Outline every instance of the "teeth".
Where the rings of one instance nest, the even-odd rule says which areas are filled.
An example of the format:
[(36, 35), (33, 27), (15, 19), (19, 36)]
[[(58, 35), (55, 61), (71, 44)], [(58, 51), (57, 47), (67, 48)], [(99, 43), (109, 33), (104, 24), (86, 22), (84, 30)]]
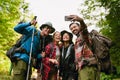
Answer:
[(74, 33), (76, 32), (75, 30)]

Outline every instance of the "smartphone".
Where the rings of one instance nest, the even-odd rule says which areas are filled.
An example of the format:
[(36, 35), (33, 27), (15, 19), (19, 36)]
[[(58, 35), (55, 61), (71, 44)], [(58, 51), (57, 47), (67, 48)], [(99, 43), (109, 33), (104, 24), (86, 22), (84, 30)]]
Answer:
[(73, 18), (69, 18), (69, 16), (65, 16), (65, 21), (71, 21), (72, 19)]
[(32, 19), (36, 20), (37, 16), (33, 16), (35, 17)]

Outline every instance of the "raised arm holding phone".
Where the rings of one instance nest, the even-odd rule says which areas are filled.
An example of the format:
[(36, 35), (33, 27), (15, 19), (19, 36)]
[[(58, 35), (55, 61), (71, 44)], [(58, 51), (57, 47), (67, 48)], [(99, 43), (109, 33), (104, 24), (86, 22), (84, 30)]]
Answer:
[[(49, 34), (54, 32), (55, 30), (52, 26), (45, 23), (46, 24), (46, 28), (44, 25), (44, 27), (40, 27), (41, 31), (37, 30), (35, 27), (35, 26), (37, 22), (35, 18), (36, 18), (36, 17), (30, 22), (26, 22), (18, 24), (14, 27), (14, 30), (19, 33), (25, 36), (24, 37), (24, 38), (22, 42), (21, 41), (21, 45), (20, 47), (26, 51), (24, 52), (19, 52), (19, 51), (14, 54), (15, 58), (16, 56), (16, 60), (17, 61), (13, 62), (13, 80), (30, 80), (30, 77), (32, 73), (32, 70), (31, 65), (32, 67), (31, 61), (31, 57), (34, 57), (40, 60), (45, 56), (45, 53), (44, 52), (40, 52), (40, 48), (42, 44), (41, 42), (41, 38), (45, 36), (48, 36)], [(29, 72), (26, 71), (30, 70), (29, 71)], [(25, 42), (24, 40), (25, 38)], [(40, 62), (42, 61), (38, 61)]]
[(89, 59), (89, 60), (93, 58), (96, 59), (94, 55), (94, 52), (92, 50), (92, 43), (91, 39), (89, 35), (89, 33), (87, 29), (87, 27), (83, 19), (80, 17), (76, 15), (69, 15), (68, 18), (72, 20), (69, 20), (73, 22), (69, 25), (69, 28), (73, 34), (77, 36), (77, 38), (75, 44), (75, 57), (76, 69), (78, 69), (78, 75), (79, 73), (78, 78), (78, 80), (99, 80), (99, 73), (98, 73), (99, 71), (97, 65), (98, 64), (89, 64), (92, 62), (86, 60)]

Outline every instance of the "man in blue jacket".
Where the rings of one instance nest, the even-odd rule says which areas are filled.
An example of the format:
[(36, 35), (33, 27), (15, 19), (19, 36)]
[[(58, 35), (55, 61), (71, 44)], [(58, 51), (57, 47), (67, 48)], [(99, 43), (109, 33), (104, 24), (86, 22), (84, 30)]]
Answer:
[[(19, 51), (19, 49), (14, 55), (15, 58), (16, 56), (16, 60), (17, 61), (13, 62), (13, 80), (25, 80), (27, 75), (27, 71), (29, 59), (30, 51), (31, 47), (31, 43), (33, 43), (32, 48), (32, 58), (34, 57), (38, 59), (39, 60), (40, 60), (45, 56), (45, 52), (40, 50), (42, 50), (42, 45), (45, 44), (44, 39), (43, 41), (43, 37), (45, 37), (49, 35), (49, 34), (54, 32), (56, 30), (51, 26), (53, 25), (49, 22), (45, 22), (47, 23), (41, 25), (40, 27), (41, 31), (37, 30), (34, 25), (38, 22), (35, 20), (30, 21), (32, 22), (25, 23), (21, 23), (14, 27), (14, 30), (19, 33), (23, 35), (24, 36), (21, 42), (20, 50), (21, 49), (23, 49)], [(34, 29), (34, 33), (33, 42), (32, 41), (32, 37), (33, 31)], [(32, 72), (30, 67), (30, 71), (29, 80)]]

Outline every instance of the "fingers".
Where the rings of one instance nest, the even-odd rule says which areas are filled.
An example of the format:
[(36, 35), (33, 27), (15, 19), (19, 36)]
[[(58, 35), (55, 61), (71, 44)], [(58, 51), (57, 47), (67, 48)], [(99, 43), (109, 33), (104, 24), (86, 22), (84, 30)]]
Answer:
[(81, 21), (84, 20), (80, 17), (76, 15), (70, 15), (67, 17), (71, 18), (72, 21)]
[(56, 61), (55, 59), (54, 64), (58, 64), (57, 65), (59, 64), (57, 60)]
[(55, 59), (50, 59), (48, 60), (54, 64), (59, 64), (57, 60)]
[(35, 26), (37, 23), (37, 21), (36, 20), (32, 20), (31, 22), (32, 23), (30, 24)]
[(52, 63), (54, 63), (54, 59), (50, 59), (48, 60)]
[(35, 21), (33, 25), (35, 26), (37, 23), (37, 21)]

